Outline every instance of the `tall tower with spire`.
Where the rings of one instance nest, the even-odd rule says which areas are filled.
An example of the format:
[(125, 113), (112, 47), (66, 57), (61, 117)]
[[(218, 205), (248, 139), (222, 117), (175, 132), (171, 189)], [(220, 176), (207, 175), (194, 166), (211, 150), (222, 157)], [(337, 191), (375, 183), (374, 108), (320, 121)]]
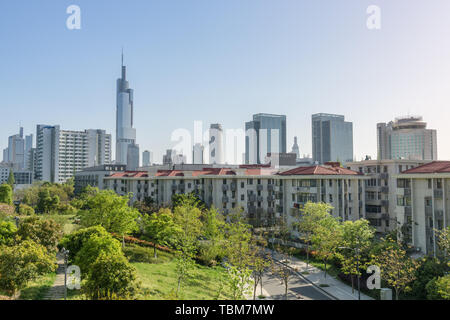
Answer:
[[(139, 164), (139, 159), (134, 159), (135, 157), (137, 145), (136, 144), (136, 130), (133, 126), (133, 89), (129, 89), (129, 83), (126, 79), (126, 68), (123, 61), (124, 57), (122, 49), (122, 60), (121, 77), (117, 81), (116, 110), (116, 163), (121, 164), (126, 164), (135, 169), (136, 165), (136, 160)], [(133, 154), (129, 154), (130, 151)]]
[(292, 153), (295, 153), (296, 154), (296, 158), (299, 159), (300, 157), (300, 153), (298, 144), (297, 137), (294, 137), (294, 144), (292, 148)]

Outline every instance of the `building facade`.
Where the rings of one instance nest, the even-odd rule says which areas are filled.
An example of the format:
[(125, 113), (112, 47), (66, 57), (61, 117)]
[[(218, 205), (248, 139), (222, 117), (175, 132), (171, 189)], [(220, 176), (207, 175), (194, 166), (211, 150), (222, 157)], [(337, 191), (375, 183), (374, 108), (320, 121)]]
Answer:
[(353, 161), (353, 123), (345, 121), (345, 117), (343, 115), (339, 115), (319, 113), (312, 115), (312, 141), (313, 161), (322, 164), (328, 162), (334, 162), (338, 161), (344, 163)]
[(423, 121), (422, 117), (406, 117), (398, 118), (388, 123), (377, 123), (377, 155), (379, 160), (388, 159), (435, 160), (437, 160), (437, 131), (432, 129), (427, 129), (427, 124)]
[(75, 173), (74, 180), (74, 190), (75, 194), (81, 193), (87, 186), (96, 187), (100, 189), (100, 190), (104, 189), (104, 178), (113, 174), (117, 172), (126, 172), (126, 165), (108, 164), (98, 166), (85, 168), (81, 171)]
[(35, 179), (38, 180), (52, 182), (64, 182), (73, 177), (74, 173), (88, 167), (110, 163), (111, 145), (111, 136), (103, 130), (95, 130), (75, 131), (61, 130), (59, 126), (37, 125), (37, 129), (36, 136), (37, 140), (36, 151), (36, 158)]
[(262, 113), (253, 115), (253, 120), (245, 123), (246, 138), (245, 143), (245, 164), (263, 164), (265, 158), (268, 153), (286, 153), (286, 115), (264, 114)]
[(224, 154), (224, 138), (223, 129), (221, 124), (211, 124), (209, 132), (210, 133), (209, 148), (209, 164), (223, 164), (225, 159)]
[(149, 166), (153, 164), (153, 153), (150, 151), (147, 150), (143, 152), (142, 157), (142, 166), (145, 167)]
[(345, 220), (355, 220), (365, 217), (364, 208), (364, 175), (354, 171), (334, 166), (314, 166), (297, 168), (287, 171), (282, 171), (270, 167), (258, 166), (240, 166), (236, 168), (206, 168), (194, 170), (164, 170), (129, 172), (119, 172), (105, 178), (105, 188), (113, 190), (122, 196), (132, 192), (132, 201), (141, 201), (149, 197), (157, 205), (170, 205), (173, 195), (195, 192), (208, 206), (213, 206), (226, 215), (235, 210), (242, 208), (253, 225), (264, 226), (271, 226), (277, 219), (284, 218), (290, 225), (301, 208), (307, 201), (318, 202), (326, 202), (333, 206), (332, 214)]
[(441, 230), (450, 226), (450, 161), (434, 161), (418, 167), (404, 171), (403, 173), (397, 175), (397, 187), (396, 191), (397, 201), (397, 218), (400, 225), (404, 227), (402, 235), (419, 253), (431, 255), (437, 252), (436, 230)]
[(30, 167), (30, 163), (32, 159), (31, 151), (33, 147), (33, 134), (24, 137), (23, 130), (21, 126), (19, 134), (13, 135), (8, 138), (8, 147), (3, 150), (3, 162), (7, 163), (12, 165), (13, 169), (17, 171), (20, 170), (28, 170)]
[(366, 218), (372, 226), (376, 228), (377, 232), (381, 234), (392, 231), (398, 227), (397, 220), (397, 206), (396, 191), (397, 182), (396, 175), (404, 171), (424, 164), (427, 161), (399, 160), (365, 160), (367, 161), (351, 162), (346, 164), (347, 168), (364, 174), (368, 178), (365, 182), (365, 206)]
[(193, 158), (193, 164), (204, 164), (204, 148), (202, 144), (198, 143), (196, 143), (193, 147), (193, 155), (192, 160)]

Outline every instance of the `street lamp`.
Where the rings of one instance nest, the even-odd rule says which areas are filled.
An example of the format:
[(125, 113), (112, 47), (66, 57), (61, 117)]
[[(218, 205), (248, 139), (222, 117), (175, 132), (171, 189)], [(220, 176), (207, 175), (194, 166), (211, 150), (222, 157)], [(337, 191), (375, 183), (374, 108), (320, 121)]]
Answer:
[(359, 264), (359, 260), (360, 250), (359, 248), (343, 247), (339, 247), (339, 249), (347, 249), (354, 250), (356, 254), (357, 260), (357, 273), (358, 291), (358, 300), (361, 300), (360, 280)]
[(20, 218), (17, 216), (14, 217), (14, 218), (16, 225), (17, 229), (19, 226)]
[(68, 262), (69, 250), (68, 250), (63, 247), (61, 251), (62, 255), (63, 253), (64, 261), (64, 271), (65, 275), (64, 280), (64, 300), (68, 299), (67, 298), (67, 266)]

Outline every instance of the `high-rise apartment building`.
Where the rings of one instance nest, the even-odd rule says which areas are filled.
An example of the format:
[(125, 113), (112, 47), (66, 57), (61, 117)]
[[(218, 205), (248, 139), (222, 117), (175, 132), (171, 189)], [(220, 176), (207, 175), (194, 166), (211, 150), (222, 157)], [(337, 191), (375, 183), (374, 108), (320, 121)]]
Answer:
[(414, 116), (409, 116), (396, 119), (388, 123), (377, 123), (377, 156), (379, 160), (390, 159), (425, 160), (437, 160), (437, 134), (436, 130), (426, 128), (427, 124), (423, 121), (422, 117)]
[(12, 166), (12, 169), (17, 171), (22, 170), (28, 170), (30, 161), (31, 151), (33, 144), (33, 135), (25, 136), (24, 138), (23, 129), (21, 126), (19, 134), (13, 135), (8, 138), (8, 147), (3, 150), (3, 162), (4, 162)]
[(245, 164), (262, 164), (268, 153), (286, 153), (286, 115), (267, 114), (261, 113), (253, 115), (253, 120), (245, 124), (246, 137), (245, 144)]
[(293, 145), (291, 153), (295, 153), (296, 155), (296, 159), (300, 159), (300, 153), (298, 143), (297, 137), (294, 137), (294, 145)]
[(153, 152), (146, 150), (142, 153), (142, 165), (143, 167), (147, 167), (153, 164)]
[(64, 182), (73, 177), (74, 173), (88, 167), (111, 163), (111, 135), (102, 130), (95, 130), (75, 131), (61, 130), (59, 126), (37, 125), (36, 137), (37, 141), (36, 146), (36, 159), (35, 178), (39, 180), (53, 182)]
[(209, 130), (210, 135), (209, 148), (209, 164), (224, 164), (224, 155), (223, 130), (221, 124), (211, 124), (210, 131)]
[(313, 161), (322, 164), (328, 162), (336, 162), (338, 161), (344, 163), (353, 161), (353, 123), (345, 121), (345, 117), (342, 115), (320, 113), (312, 115), (312, 141)]
[[(133, 89), (129, 89), (129, 83), (126, 79), (126, 66), (123, 65), (123, 53), (122, 56), (122, 75), (117, 81), (117, 94), (116, 98), (117, 102), (116, 108), (116, 157), (115, 162), (118, 164), (126, 164), (131, 166), (129, 167), (134, 167), (137, 161), (139, 164), (139, 150), (138, 150), (136, 159), (136, 136), (136, 130), (133, 126), (133, 111), (134, 106)], [(133, 154), (129, 156), (127, 152), (131, 150)], [(128, 147), (132, 145), (131, 149)], [(129, 164), (128, 161), (132, 161)]]

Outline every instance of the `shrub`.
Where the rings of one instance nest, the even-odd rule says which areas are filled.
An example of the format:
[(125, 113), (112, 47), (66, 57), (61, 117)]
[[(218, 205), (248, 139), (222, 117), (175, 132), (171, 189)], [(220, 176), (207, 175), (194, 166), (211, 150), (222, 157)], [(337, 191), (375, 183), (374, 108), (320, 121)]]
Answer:
[(0, 203), (0, 218), (4, 218), (9, 216), (13, 216), (15, 212), (15, 208), (14, 206), (2, 203)]
[(59, 247), (61, 248), (63, 247), (69, 250), (69, 259), (73, 261), (75, 257), (82, 248), (85, 243), (93, 236), (108, 237), (112, 237), (103, 227), (99, 226), (92, 226), (94, 227), (84, 228), (63, 237), (59, 243)]
[(75, 257), (74, 263), (79, 266), (83, 274), (89, 273), (94, 269), (93, 265), (98, 257), (103, 254), (113, 256), (123, 256), (123, 254), (120, 242), (114, 239), (110, 236), (101, 236), (93, 235), (85, 242)]
[(78, 210), (76, 208), (69, 204), (60, 204), (57, 209), (59, 213), (59, 214), (66, 215), (73, 215), (77, 214)]
[(39, 276), (55, 271), (56, 267), (54, 255), (49, 254), (45, 247), (29, 240), (26, 240), (19, 244), (9, 247), (4, 246), (0, 248), (0, 289), (5, 291), (12, 296), (14, 296), (18, 290), (26, 286), (28, 282), (35, 279)]
[(128, 246), (123, 249), (123, 251), (125, 256), (127, 257), (130, 262), (135, 262), (152, 263), (153, 261), (153, 253), (151, 249), (137, 246)]
[(427, 299), (427, 290), (426, 288), (428, 284), (433, 278), (437, 278), (443, 276), (448, 268), (445, 263), (441, 262), (437, 259), (431, 257), (423, 258), (419, 267), (415, 272), (416, 280), (412, 283), (410, 291), (407, 296), (414, 299)]
[(17, 229), (14, 223), (10, 222), (2, 221), (0, 221), (0, 245), (11, 245), (13, 241), (15, 233), (16, 233)]
[(43, 245), (45, 247), (50, 251), (56, 251), (58, 242), (61, 238), (63, 233), (61, 225), (50, 219), (48, 220), (44, 220), (36, 216), (28, 217), (20, 221), (19, 226), (17, 233), (21, 238), (23, 240), (32, 240), (39, 244)]
[(19, 214), (22, 216), (31, 216), (35, 215), (35, 210), (30, 206), (26, 204), (20, 204), (19, 207)]
[(427, 296), (428, 300), (450, 300), (450, 275), (448, 275), (430, 280), (426, 286)]
[(0, 203), (4, 203), (10, 205), (14, 204), (13, 203), (13, 191), (11, 186), (7, 184), (4, 184), (0, 185)]
[(89, 298), (96, 300), (107, 300), (132, 299), (136, 294), (139, 285), (136, 280), (137, 278), (136, 271), (134, 267), (130, 265), (126, 258), (122, 255), (102, 254), (93, 262), (84, 287), (84, 291)]

